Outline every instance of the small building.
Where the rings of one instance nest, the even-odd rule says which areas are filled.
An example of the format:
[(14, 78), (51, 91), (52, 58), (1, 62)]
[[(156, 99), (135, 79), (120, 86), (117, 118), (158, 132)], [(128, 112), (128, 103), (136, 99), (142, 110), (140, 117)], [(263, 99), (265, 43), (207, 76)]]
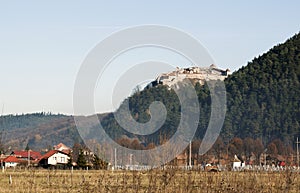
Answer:
[(175, 161), (175, 165), (178, 166), (187, 166), (188, 164), (188, 156), (186, 152), (182, 153), (176, 156)]
[(53, 147), (55, 151), (56, 150), (61, 151), (65, 153), (70, 154), (71, 152), (71, 148), (62, 143), (60, 143), (58, 144)]
[[(181, 167), (184, 166), (189, 166), (190, 162), (189, 164), (190, 159), (189, 161), (189, 155), (186, 151), (178, 155), (173, 159), (175, 160), (172, 160), (172, 164), (175, 164), (173, 165)], [(197, 160), (197, 156), (196, 154), (192, 154), (191, 157), (191, 166), (196, 166), (198, 164)]]
[(211, 66), (207, 67), (201, 67), (193, 66), (186, 68), (177, 68), (176, 70), (166, 73), (164, 73), (160, 75), (153, 81), (146, 86), (146, 88), (150, 88), (154, 86), (161, 85), (167, 85), (168, 87), (175, 86), (180, 82), (182, 82), (187, 79), (190, 80), (195, 83), (199, 82), (203, 86), (207, 80), (220, 80), (222, 81), (230, 75), (230, 71), (229, 69), (223, 70), (217, 67), (216, 65), (212, 64)]
[(19, 161), (15, 156), (9, 156), (5, 158), (2, 160), (2, 162), (4, 167), (7, 168), (11, 167), (15, 167), (20, 163), (20, 159)]
[(245, 162), (241, 159), (243, 158), (239, 158), (236, 154), (234, 157), (233, 166), (232, 165), (233, 170), (239, 170), (245, 167)]
[(60, 165), (64, 165), (68, 163), (68, 161), (70, 158), (69, 154), (66, 153), (62, 151), (56, 150), (50, 150), (50, 151), (46, 153), (46, 154), (42, 156), (39, 162), (39, 166), (40, 165), (44, 167)]
[(20, 160), (31, 160), (35, 161), (39, 160), (42, 156), (40, 152), (30, 150), (26, 151), (28, 150), (22, 150), (20, 151), (13, 151), (10, 155), (14, 156)]

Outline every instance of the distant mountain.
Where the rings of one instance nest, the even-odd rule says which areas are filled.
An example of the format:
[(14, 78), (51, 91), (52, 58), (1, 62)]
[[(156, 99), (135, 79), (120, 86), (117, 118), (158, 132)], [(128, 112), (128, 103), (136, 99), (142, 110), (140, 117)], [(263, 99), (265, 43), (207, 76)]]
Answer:
[(48, 148), (52, 148), (56, 143), (63, 142), (68, 145), (73, 146), (74, 141), (80, 141), (79, 135), (75, 127), (74, 121), (72, 116), (68, 116), (59, 114), (53, 115), (53, 114), (41, 112), (41, 113), (26, 114), (18, 115), (9, 115), (0, 117), (1, 139), (1, 143), (4, 144), (4, 149), (12, 149), (10, 150), (19, 149), (24, 149), (27, 145), (31, 148), (37, 150)]
[[(227, 92), (227, 112), (221, 135), (225, 142), (235, 137), (245, 138), (248, 137), (262, 139), (266, 144), (274, 139), (281, 139), (285, 144), (292, 145), (295, 138), (300, 136), (300, 35), (297, 34), (285, 42), (274, 47), (264, 54), (254, 59), (247, 66), (243, 67), (225, 79), (225, 83)], [(2, 141), (13, 148), (18, 148), (25, 147), (28, 143), (30, 147), (39, 148), (45, 148), (63, 141), (67, 146), (72, 146), (74, 142), (82, 142), (76, 128), (72, 116), (58, 115), (54, 115), (42, 113), (19, 115), (0, 116), (0, 127), (2, 130)], [(163, 85), (159, 85), (135, 93), (126, 99), (117, 111), (122, 115), (124, 120), (132, 118), (127, 115), (122, 113), (128, 101), (131, 115), (134, 119), (140, 122), (146, 122), (150, 120), (149, 105), (154, 101), (160, 101), (165, 105), (167, 113), (166, 121), (162, 126), (160, 130), (148, 136), (142, 136), (130, 134), (117, 123), (112, 113), (100, 115), (102, 126), (112, 138), (118, 139), (125, 135), (132, 138), (137, 137), (145, 146), (150, 143), (158, 143), (163, 139), (169, 139), (175, 132), (180, 120), (180, 113), (181, 109), (179, 100), (175, 92)], [(197, 132), (195, 138), (202, 138), (206, 130), (210, 116), (210, 94), (207, 85), (196, 84), (195, 86), (199, 101), (201, 115)]]
[[(30, 149), (37, 150), (39, 151), (45, 149), (52, 149), (54, 144), (55, 145), (62, 142), (67, 146), (72, 147), (75, 143), (79, 143), (84, 144), (77, 130), (74, 119), (74, 116), (69, 116), (61, 114), (54, 114), (41, 112), (39, 113), (26, 114), (16, 115), (10, 115), (0, 116), (0, 152), (4, 152), (10, 150), (25, 149), (28, 144)], [(108, 114), (100, 114), (98, 116), (100, 120)], [(89, 116), (84, 118), (89, 122)]]

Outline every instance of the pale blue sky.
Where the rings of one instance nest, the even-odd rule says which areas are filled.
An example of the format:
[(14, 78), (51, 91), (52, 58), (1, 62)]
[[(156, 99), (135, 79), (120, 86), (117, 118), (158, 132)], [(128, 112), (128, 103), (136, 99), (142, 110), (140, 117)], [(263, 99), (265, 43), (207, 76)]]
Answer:
[[(39, 1), (0, 1), (0, 103), (4, 105), (4, 114), (14, 113), (23, 113), (41, 111), (47, 111), (73, 114), (72, 97), (75, 78), (82, 62), (92, 48), (98, 43), (113, 32), (132, 26), (150, 24), (166, 25), (180, 29), (194, 36), (208, 49), (218, 66), (222, 68), (229, 68), (233, 71), (244, 65), (254, 57), (264, 53), (274, 45), (283, 42), (300, 30), (300, 2), (295, 0), (287, 1), (257, 1), (154, 1), (129, 1), (48, 1), (47, 3)], [(110, 95), (98, 90), (99, 99), (96, 103), (98, 113), (110, 110), (109, 99)]]

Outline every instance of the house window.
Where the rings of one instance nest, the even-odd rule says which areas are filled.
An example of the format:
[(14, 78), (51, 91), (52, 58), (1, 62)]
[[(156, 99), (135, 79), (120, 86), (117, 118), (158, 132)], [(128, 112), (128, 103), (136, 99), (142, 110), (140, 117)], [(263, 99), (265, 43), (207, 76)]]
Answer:
[(53, 157), (53, 160), (56, 160), (56, 157)]
[(65, 157), (61, 157), (61, 162), (65, 163), (63, 162), (65, 162)]

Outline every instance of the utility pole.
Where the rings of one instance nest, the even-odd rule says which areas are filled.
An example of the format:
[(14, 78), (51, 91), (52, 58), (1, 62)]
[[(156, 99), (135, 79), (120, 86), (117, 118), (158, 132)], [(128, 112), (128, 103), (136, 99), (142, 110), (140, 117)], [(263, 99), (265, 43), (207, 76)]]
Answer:
[(189, 147), (189, 166), (191, 169), (192, 165), (192, 161), (191, 156), (192, 154), (191, 149), (192, 151), (191, 142), (190, 140)]
[(264, 152), (264, 166), (265, 168), (267, 164), (266, 161), (267, 154), (266, 153), (268, 149), (265, 149)]
[(4, 104), (3, 102), (2, 109), (1, 116), (3, 116), (4, 110)]
[(130, 154), (130, 163), (129, 164), (131, 168), (132, 165), (132, 160), (133, 154)]
[(297, 153), (296, 151), (297, 155), (297, 165), (299, 168), (299, 147), (298, 147), (300, 143), (298, 139), (298, 138), (297, 136), (296, 145), (296, 149)]
[(28, 150), (28, 168), (30, 165), (30, 150)]

